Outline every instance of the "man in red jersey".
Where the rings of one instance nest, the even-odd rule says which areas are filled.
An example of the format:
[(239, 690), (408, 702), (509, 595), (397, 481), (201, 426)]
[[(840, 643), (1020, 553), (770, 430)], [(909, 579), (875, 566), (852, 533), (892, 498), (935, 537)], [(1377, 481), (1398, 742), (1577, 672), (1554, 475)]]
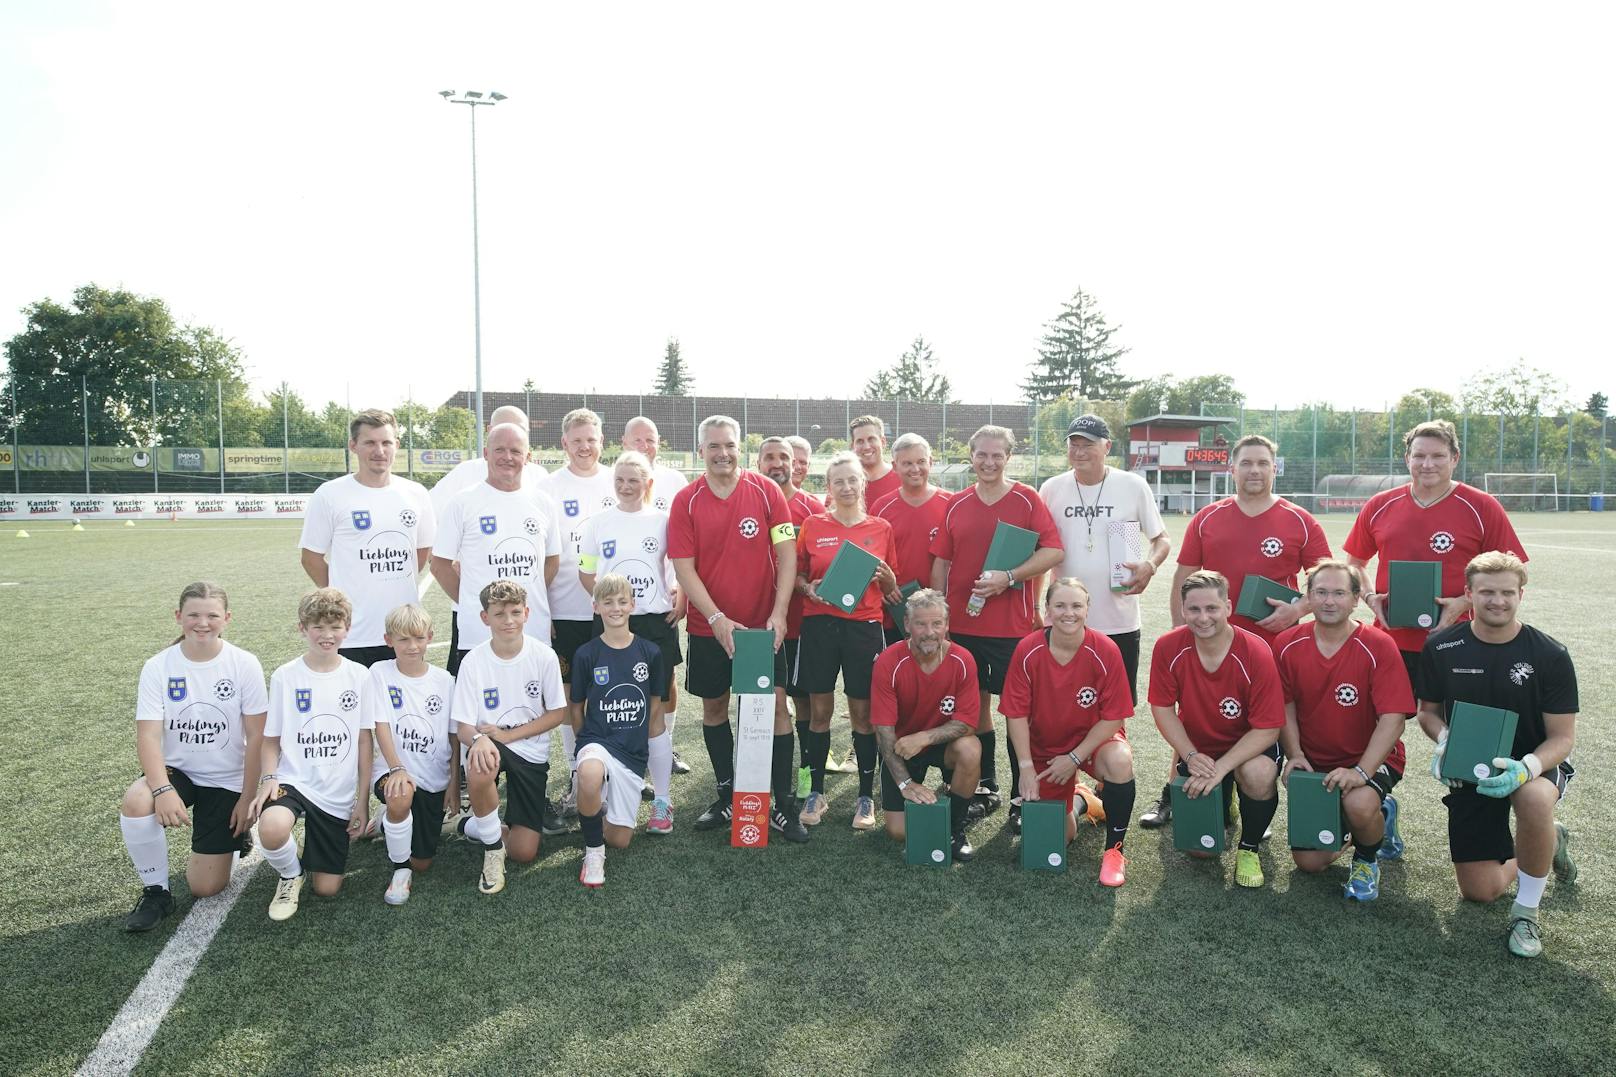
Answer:
[(1350, 564), (1361, 568), (1378, 555), (1374, 589), (1365, 597), (1380, 625), (1385, 626), (1385, 601), (1391, 561), (1436, 561), (1441, 563), (1441, 617), (1431, 628), (1387, 628), (1402, 654), (1412, 682), (1426, 637), (1472, 615), (1465, 587), (1465, 566), (1478, 554), (1494, 550), (1513, 553), (1524, 562), (1528, 558), (1503, 507), (1493, 496), (1452, 478), (1460, 453), (1456, 430), (1450, 421), (1435, 420), (1417, 425), (1405, 435), (1405, 461), (1411, 477), (1410, 484), (1373, 495), (1362, 508), (1343, 546)]
[[(809, 791), (804, 783), (810, 768), (809, 734), (810, 702), (806, 690), (801, 687), (799, 651), (804, 598), (794, 587), (788, 606), (785, 641), (782, 649), (786, 666), (785, 690), (794, 710), (800, 757), (797, 788), (798, 799), (807, 797)], [(821, 499), (799, 488), (793, 464), (793, 447), (787, 437), (770, 436), (759, 445), (757, 470), (778, 485), (787, 504), (794, 530), (800, 532), (801, 526), (809, 517), (825, 512)]]
[[(930, 585), (948, 598), (954, 640), (970, 652), (977, 663), (981, 717), (978, 735), (982, 742), (982, 810), (991, 811), (998, 803), (994, 734), (989, 697), (1003, 692), (1005, 673), (1016, 646), (1037, 624), (1036, 590), (1038, 577), (1061, 563), (1063, 552), (1059, 531), (1047, 507), (1030, 486), (1010, 479), (1007, 470), (1015, 446), (1014, 433), (1003, 427), (984, 425), (973, 434), (969, 443), (976, 483), (951, 499), (930, 550), (935, 557)], [(996, 527), (1000, 521), (1038, 533), (1037, 548), (1025, 562), (1010, 569), (983, 570)], [(1006, 741), (1012, 775), (1018, 770), (1014, 748)], [(1011, 829), (1019, 831), (1019, 806), (1012, 804)]]
[(807, 841), (807, 832), (797, 819), (793, 801), (792, 733), (785, 701), (785, 662), (781, 649), (796, 569), (794, 530), (786, 502), (777, 484), (742, 467), (738, 422), (718, 414), (701, 422), (697, 441), (706, 472), (678, 492), (670, 509), (667, 546), (681, 588), (687, 596), (689, 645), (686, 690), (702, 698), (704, 740), (718, 785), (715, 802), (694, 824), (699, 829), (713, 829), (730, 824), (734, 774), (734, 735), (728, 721), (734, 631), (739, 628), (769, 628), (775, 634), (775, 724), (773, 744), (771, 826), (789, 841)]
[(1066, 841), (1076, 838), (1076, 818), (1072, 810), (1078, 769), (1103, 782), (1099, 795), (1107, 818), (1108, 834), (1099, 877), (1105, 886), (1121, 886), (1126, 879), (1123, 846), (1135, 796), (1132, 754), (1122, 727), (1134, 711), (1121, 650), (1108, 636), (1086, 626), (1090, 597), (1086, 584), (1075, 577), (1063, 577), (1050, 584), (1046, 600), (1048, 626), (1027, 636), (1018, 644), (1007, 673), (999, 711), (1009, 720), (1008, 733), (1019, 761), (1018, 789), (1024, 800), (1063, 800), (1066, 806)]
[(909, 639), (891, 645), (878, 656), (872, 673), (871, 720), (882, 759), (881, 792), (886, 832), (900, 843), (906, 836), (904, 803), (934, 804), (937, 795), (924, 784), (929, 766), (952, 774), (949, 787), (953, 858), (964, 862), (975, 854), (965, 835), (968, 810), (980, 773), (981, 745), (973, 734), (980, 716), (976, 667), (969, 651), (948, 639), (949, 611), (945, 597), (935, 590), (923, 589), (912, 594), (905, 605)]
[(1206, 569), (1186, 577), (1178, 591), (1186, 623), (1157, 638), (1153, 651), (1148, 697), (1158, 729), (1178, 756), (1177, 772), (1187, 777), (1186, 792), (1195, 798), (1222, 784), (1226, 799), (1237, 783), (1242, 826), (1236, 860), (1236, 883), (1243, 887), (1261, 887), (1265, 881), (1257, 853), (1259, 842), (1278, 808), (1277, 779), (1283, 757), (1277, 741), (1285, 723), (1282, 691), (1271, 650), (1258, 635), (1229, 623), (1228, 582), (1218, 573)]
[[(1280, 740), (1287, 759), (1285, 775), (1294, 769), (1324, 772), (1326, 788), (1342, 791), (1342, 832), (1352, 833), (1353, 858), (1344, 896), (1363, 903), (1378, 898), (1379, 859), (1399, 859), (1405, 847), (1396, 830), (1397, 802), (1391, 791), (1404, 774), (1405, 754), (1400, 736), (1415, 707), (1412, 689), (1395, 644), (1383, 630), (1351, 619), (1362, 589), (1360, 571), (1340, 561), (1325, 560), (1309, 570), (1306, 590), (1314, 621), (1285, 630), (1272, 645), (1285, 697), (1286, 725)], [(1341, 852), (1292, 849), (1293, 860), (1301, 871), (1323, 873)]]
[[(913, 583), (928, 588), (932, 578), (933, 557), (930, 547), (940, 528), (951, 495), (930, 483), (931, 447), (924, 437), (915, 433), (907, 433), (900, 436), (892, 445), (892, 465), (901, 482), (897, 490), (870, 504), (870, 514), (887, 520), (892, 526), (898, 559), (893, 567), (900, 587)], [(887, 645), (902, 639), (890, 615), (884, 615), (883, 626)]]
[(870, 507), (897, 490), (900, 484), (900, 478), (894, 467), (883, 458), (886, 442), (884, 421), (877, 416), (864, 415), (852, 419), (849, 425), (850, 448), (858, 458), (864, 472), (866, 503)]

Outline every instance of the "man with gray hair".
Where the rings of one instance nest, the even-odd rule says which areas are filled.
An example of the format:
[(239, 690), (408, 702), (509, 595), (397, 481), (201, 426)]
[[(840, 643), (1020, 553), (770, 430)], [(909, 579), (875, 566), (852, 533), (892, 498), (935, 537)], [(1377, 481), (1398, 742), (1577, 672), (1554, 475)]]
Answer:
[(660, 437), (658, 428), (654, 421), (644, 416), (635, 416), (626, 422), (621, 441), (623, 448), (640, 452), (646, 456), (652, 467), (652, 505), (658, 511), (667, 512), (676, 493), (688, 483), (682, 472), (658, 463)]
[[(897, 557), (893, 568), (900, 588), (913, 584), (923, 588), (930, 585), (934, 560), (930, 547), (941, 526), (951, 495), (930, 483), (931, 445), (918, 433), (905, 433), (894, 442), (892, 448), (893, 469), (900, 479), (899, 489), (869, 504), (870, 514), (886, 520), (892, 525)], [(888, 646), (904, 638), (889, 613), (884, 613), (883, 627)]]

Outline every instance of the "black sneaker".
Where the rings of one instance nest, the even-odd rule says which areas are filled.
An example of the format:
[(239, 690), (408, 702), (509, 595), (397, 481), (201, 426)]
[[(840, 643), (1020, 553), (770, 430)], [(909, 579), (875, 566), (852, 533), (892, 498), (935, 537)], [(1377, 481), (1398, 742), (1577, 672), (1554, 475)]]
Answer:
[(805, 825), (801, 823), (794, 812), (788, 813), (777, 807), (770, 811), (770, 828), (787, 841), (805, 844), (809, 839), (809, 833)]
[(694, 827), (698, 830), (711, 830), (729, 826), (732, 819), (732, 802), (730, 798), (725, 796), (720, 796), (695, 820)]
[(972, 799), (972, 807), (981, 806), (981, 816), (990, 814), (998, 809), (1002, 803), (999, 791), (985, 784), (979, 784)]
[(240, 857), (244, 859), (251, 854), (255, 846), (252, 831), (249, 829), (240, 836), (238, 843), (238, 849)]
[(679, 774), (686, 774), (691, 772), (691, 768), (676, 751), (672, 753), (672, 772)]
[(563, 819), (553, 803), (547, 798), (542, 801), (540, 813), (541, 831), (544, 835), (553, 836), (569, 833), (570, 828), (567, 822)]
[(1008, 823), (1013, 834), (1019, 835), (1022, 831), (1022, 805), (1019, 800), (1013, 800), (1009, 807), (1008, 814)]
[(974, 848), (969, 842), (962, 830), (952, 836), (950, 846), (952, 859), (957, 862), (969, 862), (974, 858), (975, 852)]
[(642, 784), (641, 797), (642, 801), (651, 802), (655, 797), (655, 790), (652, 782), (647, 780)]
[(1159, 829), (1171, 822), (1172, 816), (1171, 797), (1167, 787), (1164, 787), (1162, 795), (1140, 816), (1140, 825), (1146, 829)]
[(126, 919), (125, 930), (132, 933), (144, 932), (152, 929), (165, 917), (173, 911), (174, 901), (171, 892), (162, 886), (153, 885), (144, 887), (138, 902)]

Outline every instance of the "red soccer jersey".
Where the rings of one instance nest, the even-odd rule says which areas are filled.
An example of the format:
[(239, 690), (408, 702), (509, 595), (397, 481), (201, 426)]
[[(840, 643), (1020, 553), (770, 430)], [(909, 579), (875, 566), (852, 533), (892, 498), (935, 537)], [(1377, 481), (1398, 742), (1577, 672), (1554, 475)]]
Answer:
[[(670, 558), (694, 558), (694, 567), (716, 607), (739, 626), (763, 629), (772, 611), (776, 589), (775, 541), (789, 541), (794, 537), (790, 514), (781, 491), (772, 480), (745, 470), (727, 499), (716, 496), (703, 474), (676, 493), (671, 506), (666, 549)], [(710, 637), (714, 634), (705, 617), (696, 613), (687, 619), (689, 635)]]
[(967, 607), (974, 582), (981, 573), (998, 521), (1037, 532), (1039, 548), (1064, 548), (1053, 517), (1035, 490), (1023, 483), (1013, 482), (1009, 491), (991, 505), (982, 502), (975, 485), (953, 496), (946, 509), (943, 523), (931, 545), (931, 554), (951, 562), (946, 585), (952, 632), (964, 635), (1019, 639), (1034, 629), (1036, 581), (1028, 581), (989, 599), (977, 617), (968, 616)]
[(1028, 718), (1030, 744), (1035, 762), (1041, 767), (1055, 756), (1073, 751), (1098, 721), (1125, 720), (1133, 714), (1131, 695), (1119, 648), (1109, 637), (1092, 629), (1085, 629), (1084, 639), (1074, 658), (1062, 666), (1056, 659), (1049, 645), (1052, 629), (1042, 629), (1026, 636), (1017, 646), (1007, 669), (999, 709), (1006, 718)]
[[(1375, 591), (1386, 593), (1390, 561), (1439, 561), (1442, 565), (1442, 596), (1455, 597), (1464, 593), (1464, 567), (1479, 553), (1498, 550), (1514, 553), (1524, 561), (1528, 558), (1503, 507), (1493, 496), (1462, 483), (1455, 483), (1450, 493), (1429, 507), (1421, 508), (1412, 496), (1410, 484), (1376, 494), (1363, 506), (1343, 546), (1346, 553), (1365, 562), (1378, 555)], [(1429, 630), (1414, 627), (1388, 629), (1401, 651), (1421, 651)]]
[[(1316, 645), (1312, 623), (1298, 625), (1280, 634), (1273, 648), (1286, 702), (1295, 704), (1301, 749), (1314, 769), (1322, 772), (1358, 764), (1382, 714), (1412, 715), (1416, 707), (1406, 669), (1395, 643), (1387, 633), (1369, 624), (1358, 624), (1346, 642), (1329, 659), (1323, 656)], [(1401, 775), (1405, 765), (1405, 753), (1400, 738), (1385, 758), (1386, 765)]]
[[(873, 505), (871, 514), (886, 520), (892, 525), (897, 561), (892, 565), (900, 587), (916, 581), (923, 587), (930, 587), (931, 570), (934, 559), (930, 548), (940, 529), (951, 494), (933, 486), (931, 498), (918, 507), (909, 505), (898, 491), (888, 495)], [(883, 623), (888, 628), (894, 627), (890, 616), (885, 616)]]
[[(813, 581), (822, 579), (844, 542), (852, 542), (873, 554), (890, 567), (896, 556), (891, 525), (882, 519), (868, 515), (856, 525), (846, 526), (828, 512), (811, 517), (804, 522), (797, 538), (798, 575)], [(811, 601), (804, 605), (804, 616), (830, 615), (861, 622), (879, 622), (882, 616), (882, 593), (873, 578), (853, 611), (846, 613), (839, 607)]]
[[(825, 512), (824, 504), (813, 494), (800, 490), (787, 502), (793, 525), (800, 532), (803, 523), (811, 516)], [(788, 608), (786, 639), (799, 639), (805, 598), (796, 592), (794, 587)]]
[[(1229, 581), (1229, 603), (1236, 606), (1246, 575), (1262, 576), (1300, 591), (1299, 573), (1332, 555), (1322, 528), (1310, 513), (1283, 498), (1256, 516), (1245, 515), (1234, 498), (1225, 498), (1198, 511), (1189, 523), (1176, 561), (1181, 565), (1199, 566), (1222, 573)], [(1231, 622), (1257, 633), (1271, 644), (1276, 634), (1260, 629), (1252, 619), (1239, 615), (1231, 615)]]
[(1153, 706), (1178, 707), (1178, 716), (1196, 750), (1219, 758), (1251, 729), (1281, 729), (1284, 724), (1283, 694), (1270, 646), (1258, 635), (1237, 627), (1229, 651), (1216, 672), (1206, 672), (1196, 652), (1195, 639), (1188, 626), (1180, 626), (1158, 638), (1153, 649), (1149, 685), (1149, 701)]
[(895, 468), (889, 468), (886, 474), (877, 480), (867, 480), (865, 489), (864, 500), (867, 511), (871, 511), (875, 505), (897, 491), (901, 485), (901, 477)]
[(898, 737), (935, 728), (951, 720), (957, 720), (974, 729), (979, 723), (980, 702), (976, 665), (972, 655), (958, 644), (950, 643), (941, 663), (930, 674), (923, 670), (905, 640), (886, 648), (877, 658), (872, 671), (871, 718), (872, 725), (893, 726)]

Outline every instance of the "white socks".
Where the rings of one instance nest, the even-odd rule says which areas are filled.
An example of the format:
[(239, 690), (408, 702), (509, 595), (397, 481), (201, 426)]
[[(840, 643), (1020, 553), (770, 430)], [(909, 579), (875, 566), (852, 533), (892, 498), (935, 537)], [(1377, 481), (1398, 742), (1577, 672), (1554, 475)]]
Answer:
[(143, 886), (157, 885), (169, 889), (168, 845), (164, 829), (155, 814), (141, 817), (128, 817), (120, 814), (120, 825), (126, 848)]
[(482, 816), (473, 815), (466, 827), (467, 836), (489, 846), (499, 844), (502, 840), (502, 830), (497, 806), (494, 811)]
[(264, 856), (282, 879), (294, 878), (303, 873), (298, 856), (295, 839), (289, 835), (284, 845), (277, 849), (269, 848), (266, 843), (261, 845)]
[(669, 788), (672, 766), (672, 741), (671, 730), (667, 730), (663, 735), (649, 739), (649, 769), (656, 797), (666, 800), (669, 796)]
[(413, 815), (408, 813), (402, 821), (395, 823), (384, 812), (382, 820), (382, 825), (388, 857), (395, 867), (408, 866), (411, 855), (413, 830)]
[(1525, 908), (1537, 909), (1540, 904), (1547, 880), (1547, 876), (1541, 877), (1533, 877), (1518, 869), (1518, 890), (1515, 902)]

